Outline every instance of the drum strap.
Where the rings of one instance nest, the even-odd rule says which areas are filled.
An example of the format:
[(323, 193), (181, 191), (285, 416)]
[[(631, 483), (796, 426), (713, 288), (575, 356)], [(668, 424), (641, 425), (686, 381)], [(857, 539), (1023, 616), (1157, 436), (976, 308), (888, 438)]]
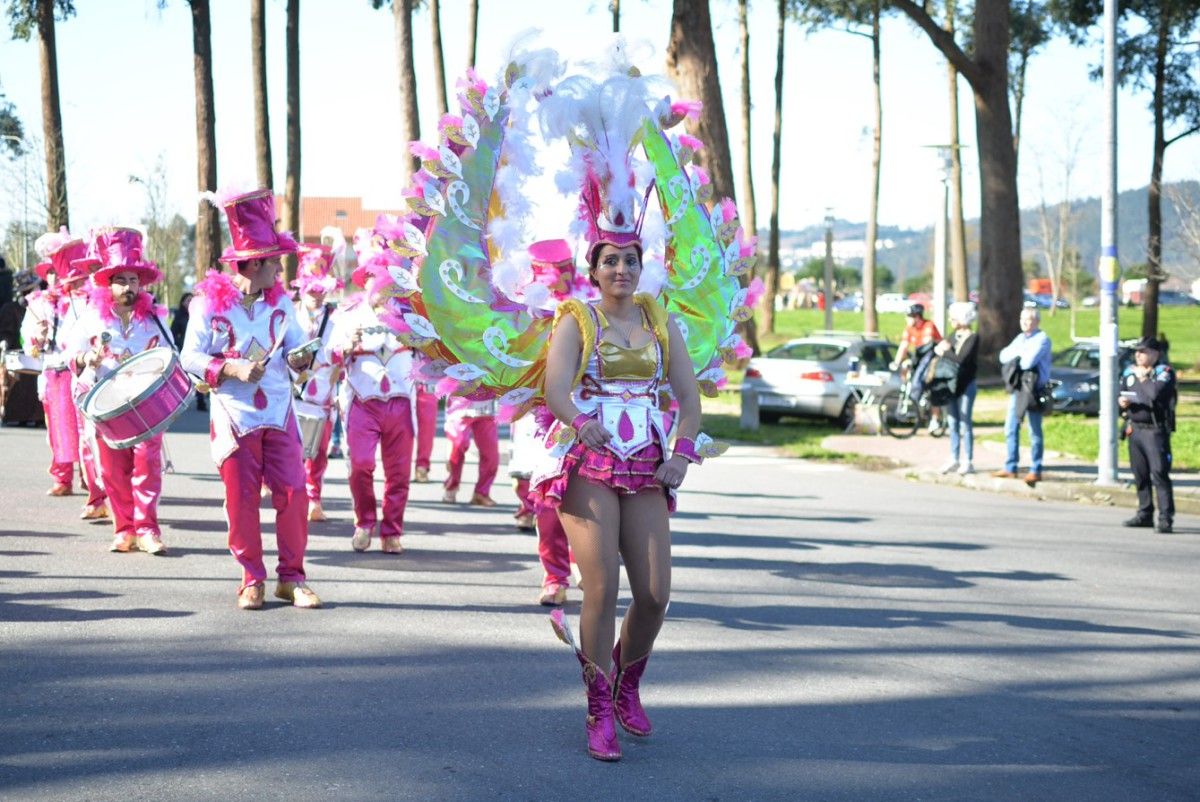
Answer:
[(334, 304), (326, 303), (324, 306), (324, 315), (320, 324), (319, 329), (317, 334), (317, 338), (323, 341), (323, 336)]
[(169, 343), (171, 348), (175, 353), (179, 354), (179, 348), (178, 344), (174, 343), (173, 339), (167, 332), (157, 314), (152, 311), (151, 317), (161, 334), (162, 334), (164, 343)]

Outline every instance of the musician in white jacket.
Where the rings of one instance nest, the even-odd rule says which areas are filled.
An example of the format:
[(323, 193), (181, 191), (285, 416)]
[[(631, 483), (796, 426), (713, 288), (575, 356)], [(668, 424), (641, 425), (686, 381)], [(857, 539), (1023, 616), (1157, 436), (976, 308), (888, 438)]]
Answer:
[(287, 291), (278, 279), (281, 255), (297, 250), (290, 235), (275, 232), (274, 198), (269, 189), (214, 200), (226, 213), (233, 243), (220, 257), (230, 272), (209, 271), (207, 279), (196, 286), (181, 358), (185, 370), (210, 385), (212, 453), (224, 483), (230, 549), (243, 571), (237, 602), (240, 609), (260, 609), (264, 603), (266, 571), (263, 559), (260, 513), (260, 487), (268, 486), (275, 511), (278, 554), (276, 597), (302, 608), (320, 607), (321, 600), (307, 585), (303, 561), (307, 542), (306, 498), (302, 451), (292, 404), (290, 369), (305, 370), (312, 362), (312, 353), (286, 355), (306, 342)]
[[(163, 323), (166, 312), (144, 288), (162, 279), (157, 266), (144, 260), (141, 233), (130, 228), (106, 228), (92, 232), (87, 256), (81, 263), (96, 268), (92, 274), (92, 288), (86, 310), (70, 330), (67, 350), (69, 365), (80, 387), (94, 387), (132, 356), (157, 347), (170, 347), (174, 344)], [(110, 550), (116, 552), (142, 551), (154, 555), (166, 554), (157, 518), (157, 509), (162, 487), (162, 432), (125, 449), (114, 448), (100, 436), (95, 438), (101, 480), (106, 492), (113, 517), (114, 537)]]

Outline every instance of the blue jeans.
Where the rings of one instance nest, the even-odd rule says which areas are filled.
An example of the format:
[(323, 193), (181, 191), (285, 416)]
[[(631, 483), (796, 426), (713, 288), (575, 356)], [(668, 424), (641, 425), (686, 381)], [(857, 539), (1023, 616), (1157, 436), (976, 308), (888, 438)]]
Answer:
[(965, 462), (973, 462), (973, 429), (972, 414), (974, 402), (977, 394), (977, 383), (973, 380), (968, 386), (962, 396), (954, 399), (945, 407), (949, 420), (949, 433), (950, 451), (952, 459), (957, 462), (960, 458), (960, 446)]
[[(1006, 471), (1016, 473), (1019, 462), (1019, 430), (1021, 422), (1016, 413), (1018, 394), (1013, 392), (1010, 397), (1005, 426), (1005, 433), (1007, 450)], [(1040, 474), (1042, 470), (1044, 445), (1042, 430), (1042, 413), (1030, 410), (1026, 412), (1029, 424), (1032, 458), (1031, 473)]]

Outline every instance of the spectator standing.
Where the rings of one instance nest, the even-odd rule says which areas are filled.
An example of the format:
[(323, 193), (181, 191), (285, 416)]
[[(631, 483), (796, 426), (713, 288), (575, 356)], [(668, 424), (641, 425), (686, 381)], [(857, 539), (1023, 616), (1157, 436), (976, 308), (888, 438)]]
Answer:
[(942, 473), (958, 472), (963, 475), (973, 473), (973, 407), (977, 392), (976, 376), (977, 368), (978, 336), (971, 327), (976, 318), (975, 305), (969, 301), (951, 303), (948, 312), (954, 329), (951, 335), (938, 343), (935, 352), (943, 359), (958, 364), (954, 397), (946, 407), (950, 425), (949, 441), (951, 458), (942, 469)]
[(1006, 374), (1016, 370), (1021, 372), (1018, 386), (1009, 386), (1012, 391), (1006, 417), (1005, 428), (1007, 455), (1004, 469), (993, 472), (993, 476), (1001, 478), (1016, 478), (1019, 464), (1019, 430), (1023, 418), (1028, 417), (1031, 446), (1031, 469), (1022, 479), (1031, 487), (1041, 480), (1044, 446), (1042, 430), (1042, 413), (1037, 404), (1037, 394), (1049, 381), (1052, 345), (1049, 336), (1039, 328), (1040, 316), (1035, 308), (1022, 309), (1020, 317), (1021, 332), (998, 354)]
[[(1158, 533), (1172, 533), (1174, 509), (1173, 490), (1169, 473), (1171, 462), (1170, 434), (1173, 427), (1176, 380), (1170, 365), (1158, 363), (1163, 350), (1161, 341), (1144, 337), (1135, 348), (1135, 363), (1126, 369), (1121, 380), (1121, 393), (1118, 402), (1125, 420), (1124, 434), (1129, 446), (1130, 463), (1137, 489), (1139, 505), (1137, 514), (1123, 523), (1129, 527), (1154, 527)], [(1154, 524), (1154, 501), (1151, 490), (1152, 486), (1158, 502), (1158, 522)]]

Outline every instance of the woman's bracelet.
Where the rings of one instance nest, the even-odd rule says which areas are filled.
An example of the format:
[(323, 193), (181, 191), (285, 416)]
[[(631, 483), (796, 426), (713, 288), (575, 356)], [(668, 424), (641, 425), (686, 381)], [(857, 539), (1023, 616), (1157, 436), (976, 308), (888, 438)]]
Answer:
[(698, 464), (702, 462), (702, 458), (698, 454), (695, 449), (695, 442), (693, 438), (679, 437), (676, 438), (672, 455), (680, 457), (693, 464)]

